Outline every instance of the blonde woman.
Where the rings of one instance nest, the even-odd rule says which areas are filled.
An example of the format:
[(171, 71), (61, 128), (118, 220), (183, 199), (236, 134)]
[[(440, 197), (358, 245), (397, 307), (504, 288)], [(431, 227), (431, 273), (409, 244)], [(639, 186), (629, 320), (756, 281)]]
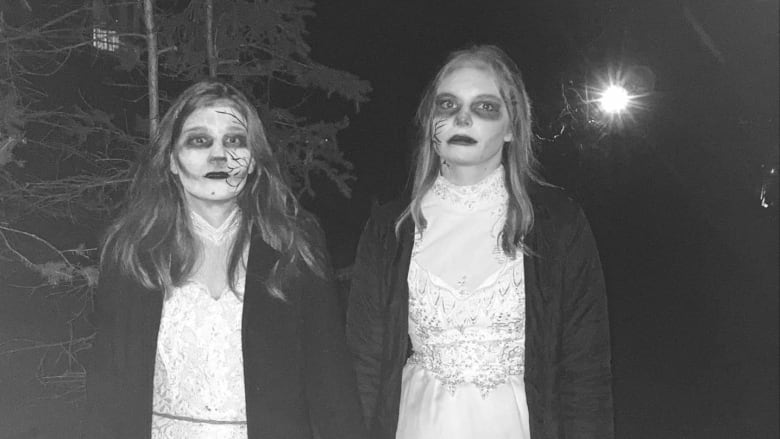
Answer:
[(417, 110), (421, 138), (417, 146), (411, 199), (386, 205), (375, 212), (366, 224), (357, 253), (348, 311), (347, 336), (354, 358), (364, 415), (372, 438), (525, 439), (608, 439), (613, 437), (610, 349), (605, 288), (596, 245), (582, 210), (559, 190), (543, 184), (537, 176), (531, 142), (531, 106), (517, 65), (496, 46), (480, 46), (453, 53), (428, 87)]

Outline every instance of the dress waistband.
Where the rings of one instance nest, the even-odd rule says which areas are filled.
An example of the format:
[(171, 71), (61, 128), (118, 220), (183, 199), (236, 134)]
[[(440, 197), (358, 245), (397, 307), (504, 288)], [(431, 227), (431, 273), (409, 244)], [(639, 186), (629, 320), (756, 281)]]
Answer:
[(219, 420), (211, 420), (196, 418), (185, 416), (164, 413), (153, 411), (153, 415), (165, 418), (181, 421), (196, 423), (201, 423), (219, 425), (244, 425), (248, 423), (245, 421)]

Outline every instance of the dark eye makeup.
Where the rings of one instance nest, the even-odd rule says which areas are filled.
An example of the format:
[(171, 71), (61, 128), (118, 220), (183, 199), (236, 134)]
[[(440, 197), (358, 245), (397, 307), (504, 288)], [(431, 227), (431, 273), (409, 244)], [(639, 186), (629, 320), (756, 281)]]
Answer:
[(197, 133), (192, 134), (188, 134), (185, 138), (184, 145), (191, 147), (200, 148), (206, 148), (210, 147), (214, 140), (209, 136), (203, 134)]
[[(215, 142), (211, 135), (199, 132), (186, 133), (182, 144), (187, 147), (194, 148), (209, 148)], [(227, 148), (242, 148), (247, 146), (247, 136), (243, 133), (235, 133), (233, 134), (227, 134), (222, 137), (223, 146)]]
[[(500, 120), (502, 105), (501, 101), (490, 96), (479, 96), (470, 103), (469, 110), (476, 116), (486, 120)], [(462, 105), (460, 100), (456, 97), (450, 94), (443, 94), (436, 97), (435, 102), (435, 107), (434, 112), (436, 117), (451, 117), (460, 111)]]
[(501, 103), (491, 100), (481, 100), (473, 103), (471, 107), (475, 114), (486, 119), (491, 120), (496, 120), (500, 119), (501, 115)]
[(435, 112), (437, 116), (442, 117), (448, 117), (456, 113), (460, 107), (459, 102), (455, 97), (448, 94), (436, 96), (435, 103)]
[(247, 144), (246, 136), (242, 134), (228, 134), (223, 139), (223, 144), (227, 147), (237, 147), (235, 148), (245, 147)]

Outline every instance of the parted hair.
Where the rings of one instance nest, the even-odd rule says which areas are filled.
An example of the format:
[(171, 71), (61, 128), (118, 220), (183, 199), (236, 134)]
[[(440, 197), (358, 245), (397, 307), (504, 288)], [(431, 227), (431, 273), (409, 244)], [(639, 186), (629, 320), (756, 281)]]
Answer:
[(502, 252), (511, 257), (515, 257), (519, 249), (523, 254), (530, 252), (523, 240), (533, 226), (534, 212), (527, 190), (530, 182), (544, 183), (537, 171), (538, 163), (533, 150), (532, 117), (531, 102), (526, 90), (520, 70), (514, 61), (499, 47), (491, 45), (480, 45), (452, 52), (424, 92), (416, 112), (415, 120), (418, 130), (418, 138), (414, 152), (411, 202), (397, 220), (395, 228), (398, 235), (403, 222), (411, 218), (419, 231), (423, 232), (427, 224), (421, 209), (422, 199), (431, 188), (441, 171), (441, 160), (434, 146), (434, 123), (436, 91), (442, 80), (456, 69), (464, 66), (482, 68), (493, 74), (508, 115), (513, 138), (504, 144), (502, 152), (502, 163), (505, 169), (505, 183), (509, 195), (505, 223), (499, 239)]
[(266, 137), (265, 130), (256, 110), (243, 93), (231, 85), (218, 80), (210, 79), (198, 82), (186, 89), (172, 104), (161, 120), (155, 136), (141, 152), (132, 172), (133, 177), (121, 211), (104, 236), (101, 254), (101, 268), (113, 267), (148, 289), (160, 289), (167, 293), (187, 280), (197, 265), (200, 252), (198, 241), (194, 237), (181, 182), (170, 170), (170, 162), (184, 123), (195, 110), (216, 105), (230, 105), (246, 122), (248, 147), (256, 164), (254, 171), (247, 175), (246, 183), (237, 196), (237, 205), (240, 212), (240, 227), (229, 253), (228, 276), (231, 289), (236, 290), (238, 266), (243, 262), (243, 252), (254, 228), (260, 232), (263, 239), (281, 254), (266, 282), (272, 295), (284, 300), (281, 284), (284, 274), (295, 268), (300, 260), (319, 277), (326, 277), (324, 247), (317, 241), (321, 238), (315, 220), (302, 209), (286, 183), (283, 174)]

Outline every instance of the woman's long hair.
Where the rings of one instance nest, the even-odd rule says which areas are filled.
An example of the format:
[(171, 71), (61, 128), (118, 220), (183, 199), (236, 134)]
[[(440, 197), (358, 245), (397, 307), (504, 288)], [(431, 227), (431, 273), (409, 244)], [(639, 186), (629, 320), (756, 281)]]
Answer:
[(502, 163), (505, 168), (505, 182), (509, 196), (505, 223), (500, 238), (500, 245), (506, 256), (515, 257), (518, 249), (524, 253), (530, 253), (523, 240), (533, 226), (534, 212), (527, 190), (529, 182), (544, 183), (536, 170), (538, 163), (533, 153), (531, 104), (519, 68), (505, 52), (496, 46), (483, 45), (453, 52), (424, 92), (416, 114), (419, 136), (415, 152), (411, 202), (395, 223), (396, 234), (400, 233), (401, 224), (411, 217), (418, 229), (423, 232), (427, 224), (421, 209), (422, 198), (430, 190), (441, 170), (441, 161), (434, 147), (434, 120), (436, 91), (443, 78), (458, 68), (465, 66), (485, 67), (494, 75), (502, 100), (508, 113), (513, 139), (505, 143), (502, 152)]
[(229, 254), (228, 275), (230, 287), (235, 291), (237, 283), (237, 267), (242, 261), (245, 244), (249, 241), (252, 226), (257, 227), (265, 241), (282, 254), (266, 282), (272, 295), (284, 299), (280, 287), (283, 274), (300, 259), (318, 276), (325, 277), (325, 258), (320, 245), (313, 245), (317, 237), (314, 222), (301, 208), (285, 181), (279, 165), (268, 143), (263, 125), (255, 109), (241, 92), (232, 86), (217, 80), (204, 80), (191, 86), (177, 98), (161, 120), (155, 137), (140, 155), (122, 212), (108, 230), (104, 238), (101, 254), (101, 267), (113, 266), (146, 288), (163, 290), (167, 294), (172, 287), (180, 286), (192, 273), (198, 262), (200, 250), (192, 231), (180, 179), (170, 171), (170, 162), (184, 122), (195, 110), (215, 105), (226, 105), (234, 108), (246, 122), (248, 147), (256, 164), (254, 172), (248, 174), (246, 183), (237, 196), (237, 204), (241, 214), (240, 227)]

